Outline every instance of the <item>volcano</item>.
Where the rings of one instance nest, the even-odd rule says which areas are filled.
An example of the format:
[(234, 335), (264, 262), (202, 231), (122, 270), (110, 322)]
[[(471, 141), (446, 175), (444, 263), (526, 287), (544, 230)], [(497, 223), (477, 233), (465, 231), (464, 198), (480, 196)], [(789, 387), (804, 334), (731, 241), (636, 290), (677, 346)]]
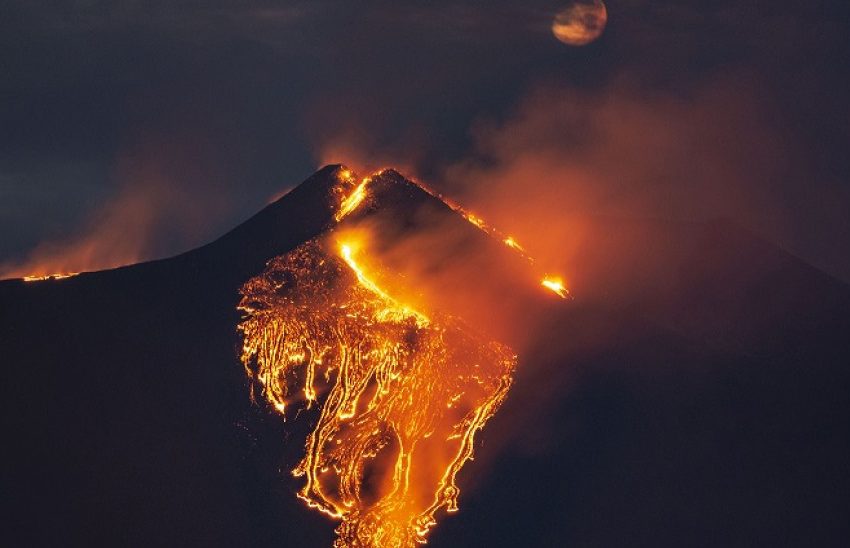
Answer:
[[(340, 226), (373, 228), (369, 243), (396, 278), (381, 278), (383, 305), (402, 302), (400, 320), (415, 325), (423, 303), (433, 304), (447, 332), (473, 349), (490, 348), (488, 353), (467, 352), (473, 363), (507, 363), (511, 348), (520, 348), (510, 393), (483, 390), (482, 400), (501, 404), (475, 443), (475, 462), (459, 471), (460, 513), (440, 516), (427, 541), (434, 546), (705, 545), (734, 544), (833, 545), (846, 535), (850, 485), (846, 463), (850, 417), (850, 287), (729, 222), (685, 223), (588, 218), (586, 243), (575, 253), (571, 300), (562, 300), (558, 283), (542, 288), (536, 267), (455, 207), (390, 169), (373, 176), (367, 196), (351, 201), (356, 185), (332, 204), (345, 168), (326, 166), (251, 219), (210, 244), (172, 258), (57, 280), (0, 282), (0, 345), (3, 365), (5, 530), (10, 545), (106, 545), (332, 546), (335, 523), (294, 496), (305, 484), (290, 473), (304, 459), (305, 440), (320, 422), (318, 402), (298, 418), (282, 415), (257, 381), (245, 372), (245, 322), (253, 298), (279, 294), (262, 280), (285, 284), (299, 266), (314, 274), (327, 265), (346, 283), (357, 284), (352, 247), (319, 247), (343, 242)], [(385, 331), (385, 339), (411, 345), (410, 328)], [(323, 279), (305, 278), (317, 297), (325, 298)]]

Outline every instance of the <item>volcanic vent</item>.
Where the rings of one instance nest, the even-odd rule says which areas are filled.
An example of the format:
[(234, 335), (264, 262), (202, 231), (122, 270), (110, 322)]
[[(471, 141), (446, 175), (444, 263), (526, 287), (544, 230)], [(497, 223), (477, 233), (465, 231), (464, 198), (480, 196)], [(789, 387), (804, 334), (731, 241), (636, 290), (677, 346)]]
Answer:
[[(458, 510), (457, 472), (472, 458), (475, 435), (496, 412), (508, 393), (517, 360), (514, 350), (493, 338), (498, 329), (489, 329), (473, 311), (475, 299), (465, 303), (443, 287), (429, 289), (422, 273), (445, 269), (446, 259), (470, 247), (497, 246), (499, 254), (508, 251), (516, 264), (500, 276), (508, 278), (533, 271), (533, 262), (515, 240), (486, 225), (482, 220), (388, 170), (360, 180), (340, 166), (335, 185), (327, 192), (328, 221), (322, 233), (268, 262), (264, 272), (243, 284), (239, 309), (245, 314), (239, 329), (243, 336), (242, 360), (252, 385), (252, 395), (286, 418), (312, 409), (317, 416), (306, 440), (303, 457), (292, 472), (305, 482), (297, 495), (310, 506), (340, 520), (335, 547), (408, 547), (424, 541), (439, 512)], [(430, 229), (433, 233), (424, 239), (447, 245), (417, 247), (415, 273), (392, 250), (411, 238), (420, 238)], [(545, 276), (535, 284), (501, 280), (527, 291), (541, 285), (562, 298), (566, 293), (561, 282)], [(489, 284), (478, 283), (465, 294), (499, 291), (499, 274)], [(487, 249), (469, 262), (492, 260), (493, 249)]]

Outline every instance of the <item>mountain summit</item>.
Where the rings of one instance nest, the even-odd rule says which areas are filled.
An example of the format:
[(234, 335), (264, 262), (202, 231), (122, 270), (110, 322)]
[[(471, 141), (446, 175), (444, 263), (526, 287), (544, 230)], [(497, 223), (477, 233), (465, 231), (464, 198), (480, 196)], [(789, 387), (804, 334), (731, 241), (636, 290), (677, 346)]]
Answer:
[[(0, 281), (0, 338), (6, 447), (3, 457), (7, 542), (17, 545), (108, 545), (331, 546), (335, 534), (325, 515), (308, 510), (293, 495), (303, 484), (287, 473), (303, 455), (305, 427), (249, 400), (250, 382), (240, 361), (240, 288), (275, 259), (318, 237), (336, 236), (344, 230), (372, 229), (374, 249), (387, 269), (417, 283), (409, 302), (434, 302), (518, 351), (514, 386), (476, 446), (473, 474), (459, 473), (461, 515), (443, 518), (427, 539), (432, 546), (693, 545), (739, 544), (828, 545), (845, 532), (850, 481), (847, 472), (850, 373), (850, 287), (728, 222), (686, 224), (608, 219), (591, 219), (585, 243), (574, 255), (574, 300), (565, 301), (541, 286), (534, 265), (477, 227), (461, 211), (390, 169), (372, 177), (368, 199), (339, 221), (341, 166), (327, 166), (246, 222), (210, 244), (171, 258), (54, 281)], [(488, 298), (499, 306), (475, 306)]]

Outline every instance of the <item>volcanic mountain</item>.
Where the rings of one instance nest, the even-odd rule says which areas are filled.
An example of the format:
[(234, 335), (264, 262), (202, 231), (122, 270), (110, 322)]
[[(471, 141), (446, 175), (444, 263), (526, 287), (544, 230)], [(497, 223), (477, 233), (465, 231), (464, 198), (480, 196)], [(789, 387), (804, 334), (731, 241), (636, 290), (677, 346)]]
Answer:
[[(562, 301), (527, 276), (531, 267), (433, 195), (390, 169), (373, 177), (368, 197), (351, 218), (382, 230), (375, 242), (389, 266), (417, 280), (419, 298), (439, 305), (519, 353), (513, 388), (476, 443), (476, 463), (460, 472), (460, 514), (442, 518), (427, 540), (434, 546), (703, 545), (733, 544), (832, 545), (846, 534), (850, 484), (846, 463), (850, 417), (850, 287), (726, 221), (688, 224), (588, 218), (586, 242), (574, 255), (573, 300)], [(302, 422), (285, 420), (270, 406), (252, 402), (240, 355), (241, 287), (274, 264), (269, 262), (336, 231), (338, 211), (328, 205), (343, 168), (329, 165), (251, 219), (210, 244), (172, 258), (58, 280), (0, 282), (0, 345), (3, 369), (5, 530), (9, 545), (106, 545), (331, 546), (334, 526), (293, 496), (302, 482), (289, 474), (304, 448), (304, 436), (316, 423), (315, 409)]]

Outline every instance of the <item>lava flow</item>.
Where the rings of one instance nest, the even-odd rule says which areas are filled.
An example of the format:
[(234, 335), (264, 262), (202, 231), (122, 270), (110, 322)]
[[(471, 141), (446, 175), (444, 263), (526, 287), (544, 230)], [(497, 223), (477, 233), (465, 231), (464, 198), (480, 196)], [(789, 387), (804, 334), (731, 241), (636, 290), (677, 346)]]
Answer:
[[(472, 213), (463, 207), (439, 193), (432, 190), (421, 183), (415, 183), (419, 188), (441, 201), (479, 229), (491, 236), (499, 240), (528, 262), (534, 265), (535, 261), (525, 250), (513, 236), (506, 235), (496, 228), (490, 225), (481, 217)], [(381, 174), (384, 170), (380, 170), (371, 176), (365, 177), (350, 190), (342, 200), (335, 216), (335, 221), (340, 221), (360, 206), (367, 195), (367, 189), (373, 178)], [(565, 299), (569, 296), (569, 291), (564, 284), (561, 278), (546, 275), (542, 279), (540, 285)], [(344, 192), (345, 187), (354, 184), (355, 178), (353, 173), (347, 169), (343, 169), (337, 173), (341, 184), (339, 190)]]
[[(396, 294), (398, 285), (383, 283), (391, 277), (365, 250), (365, 237), (352, 236), (338, 225), (366, 201), (372, 176), (358, 181), (348, 169), (337, 172), (335, 224), (325, 233), (268, 262), (264, 272), (243, 284), (239, 309), (245, 314), (239, 328), (243, 336), (242, 361), (251, 383), (254, 402), (260, 397), (285, 418), (291, 405), (301, 410), (314, 408), (319, 417), (307, 437), (304, 456), (292, 472), (306, 481), (297, 495), (309, 505), (338, 520), (336, 547), (407, 548), (424, 542), (440, 511), (457, 512), (459, 491), (455, 476), (472, 456), (475, 435), (500, 407), (511, 385), (518, 357), (513, 350), (473, 329), (461, 319), (441, 311), (412, 307)], [(567, 291), (560, 282), (545, 277), (543, 285), (563, 297)], [(527, 257), (512, 237), (499, 238), (509, 247)], [(494, 236), (500, 236), (481, 221), (478, 226)]]
[(307, 479), (298, 496), (315, 508), (343, 521), (337, 529), (336, 547), (408, 547), (423, 542), (439, 510), (456, 511), (459, 492), (455, 476), (472, 455), (474, 435), (498, 409), (510, 387), (517, 356), (507, 347), (482, 337), (458, 319), (437, 313), (428, 316), (397, 301), (380, 288), (356, 260), (351, 242), (339, 242), (337, 254), (327, 251), (328, 244), (312, 240), (290, 253), (272, 260), (263, 274), (246, 282), (240, 307), (247, 315), (240, 328), (244, 336), (242, 358), (246, 371), (263, 397), (282, 413), (301, 394), (309, 407), (324, 395), (318, 422), (307, 440), (305, 456), (292, 473)]
[(33, 275), (25, 276), (21, 279), (26, 282), (31, 282), (51, 280), (59, 280), (69, 278), (80, 274), (76, 272), (70, 272), (68, 273), (59, 273), (44, 275)]

